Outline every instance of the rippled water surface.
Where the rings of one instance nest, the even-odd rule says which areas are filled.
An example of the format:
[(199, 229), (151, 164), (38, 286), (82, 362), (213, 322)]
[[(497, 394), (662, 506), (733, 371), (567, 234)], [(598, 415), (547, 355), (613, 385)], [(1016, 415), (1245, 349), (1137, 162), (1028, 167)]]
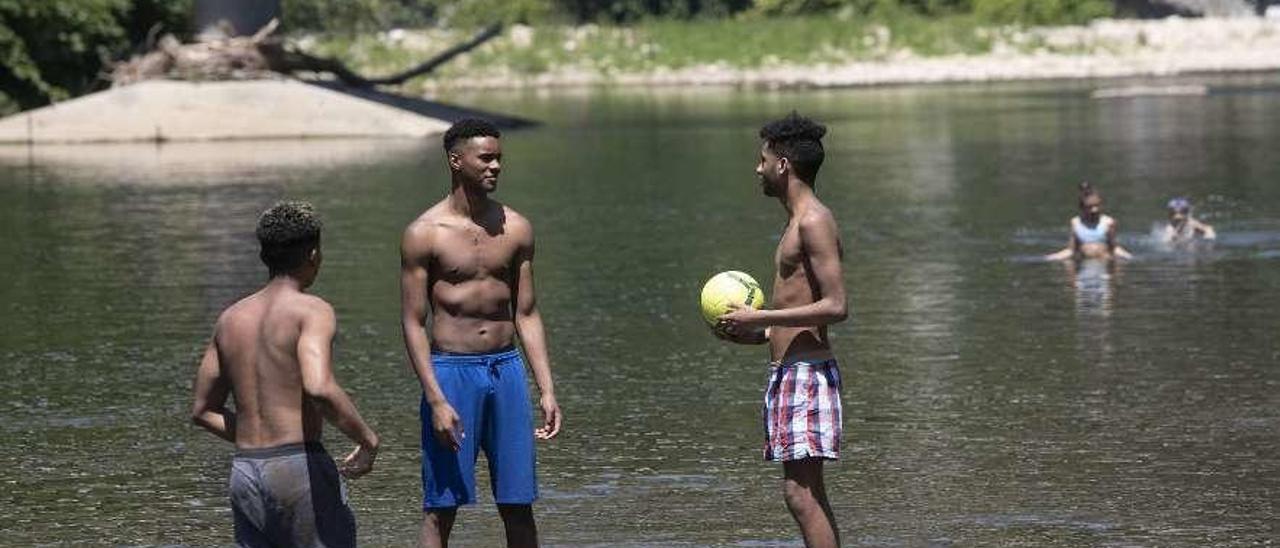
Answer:
[[(498, 196), (533, 219), (538, 237), (537, 280), (566, 425), (561, 438), (540, 446), (540, 528), (546, 544), (565, 546), (798, 546), (796, 531), (781, 501), (777, 466), (760, 461), (759, 406), (767, 369), (762, 348), (721, 345), (705, 331), (695, 305), (699, 284), (714, 272), (739, 268), (767, 280), (784, 213), (760, 193), (753, 175), (759, 124), (794, 108), (829, 123), (828, 158), (817, 187), (839, 219), (853, 316), (832, 331), (846, 379), (844, 460), (828, 468), (828, 489), (848, 546), (1250, 546), (1275, 542), (1280, 485), (1280, 290), (1280, 99), (1273, 76), (1207, 80), (1209, 96), (1092, 100), (1086, 84), (787, 92), (556, 93), (467, 96), (456, 101), (544, 120), (543, 126), (504, 135), (505, 165)], [(191, 376), (216, 312), (264, 280), (251, 231), (258, 211), (283, 196), (313, 200), (326, 219), (325, 265), (316, 289), (340, 314), (335, 369), (387, 444), (374, 474), (351, 485), (365, 545), (409, 545), (419, 521), (417, 387), (404, 359), (398, 325), (398, 238), (403, 225), (448, 189), (438, 143), (318, 142), (16, 149), (0, 149), (0, 433), (0, 544), (221, 545), (231, 539), (225, 487), (230, 447), (186, 423)], [(1096, 183), (1136, 260), (1119, 265), (1045, 263), (1034, 258), (1064, 245), (1078, 180)], [(1214, 247), (1173, 254), (1150, 244), (1147, 236), (1172, 194), (1190, 195), (1222, 236)], [(496, 513), (488, 503), (465, 509), (454, 532), (457, 546), (497, 546), (502, 536)], [(348, 446), (330, 431), (332, 452)]]

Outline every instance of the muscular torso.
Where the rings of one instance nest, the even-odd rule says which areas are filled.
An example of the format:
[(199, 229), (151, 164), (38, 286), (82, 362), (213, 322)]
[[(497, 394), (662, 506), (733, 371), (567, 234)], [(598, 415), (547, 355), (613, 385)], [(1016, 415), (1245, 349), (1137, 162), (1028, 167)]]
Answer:
[(513, 302), (524, 227), (514, 219), (514, 212), (496, 203), (480, 222), (464, 217), (450, 215), (439, 205), (429, 210), (417, 222), (428, 223), (432, 254), (425, 258), (427, 273), (427, 293), (430, 309), (430, 337), (433, 349), (456, 352), (487, 352), (511, 345), (514, 340)]
[[(799, 226), (793, 219), (785, 229), (775, 254), (776, 272), (772, 292), (771, 308), (780, 309), (807, 305), (822, 299), (817, 282), (812, 278), (810, 266), (801, 241)], [(795, 327), (773, 326), (770, 330), (769, 341), (772, 361), (786, 358), (820, 360), (832, 358), (826, 326), (808, 327)]]
[(297, 357), (297, 347), (304, 317), (308, 309), (307, 299), (317, 298), (299, 293), (287, 293), (265, 289), (240, 301), (227, 310), (219, 321), (215, 341), (220, 363), (231, 381), (236, 412), (236, 445), (240, 448), (258, 448), (320, 440), (323, 419), (320, 411), (308, 401), (303, 391), (301, 372)]

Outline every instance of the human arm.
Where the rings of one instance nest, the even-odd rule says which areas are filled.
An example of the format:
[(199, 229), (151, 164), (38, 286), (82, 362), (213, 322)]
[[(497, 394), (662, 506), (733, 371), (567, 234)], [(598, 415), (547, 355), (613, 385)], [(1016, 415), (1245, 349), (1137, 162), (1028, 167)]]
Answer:
[(1057, 252), (1050, 254), (1044, 256), (1044, 259), (1050, 261), (1058, 261), (1070, 259), (1074, 256), (1074, 246), (1072, 245)]
[(541, 439), (550, 439), (556, 436), (560, 430), (562, 422), (562, 414), (555, 396), (554, 383), (551, 372), (543, 323), (538, 309), (534, 290), (532, 266), (534, 249), (531, 229), (526, 228), (527, 238), (522, 244), (517, 259), (514, 306), (515, 328), (528, 359), (530, 368), (540, 392), (539, 406), (543, 414), (543, 425), (535, 430), (535, 436)]
[(819, 215), (807, 215), (800, 223), (798, 231), (802, 248), (806, 256), (806, 269), (816, 284), (813, 292), (820, 297), (813, 302), (802, 306), (768, 310), (756, 310), (743, 307), (736, 309), (721, 317), (720, 322), (729, 333), (742, 333), (754, 328), (773, 326), (804, 327), (826, 325), (841, 322), (847, 318), (847, 303), (842, 274), (840, 246), (834, 219), (828, 213)]
[(1208, 240), (1212, 240), (1216, 239), (1216, 232), (1211, 225), (1195, 220), (1195, 228), (1201, 233), (1203, 238)]
[(1054, 261), (1058, 261), (1070, 259), (1075, 256), (1078, 244), (1073, 228), (1069, 222), (1069, 238), (1067, 246), (1061, 250), (1044, 256), (1044, 260)]
[(211, 340), (206, 349), (199, 364), (194, 384), (194, 394), (191, 415), (192, 422), (226, 441), (235, 443), (236, 414), (225, 407), (226, 401), (230, 391), (230, 384), (222, 370), (215, 342)]
[(341, 469), (343, 475), (352, 478), (363, 475), (371, 470), (379, 445), (379, 438), (363, 419), (348, 395), (337, 382), (332, 370), (332, 340), (336, 330), (336, 318), (331, 307), (324, 303), (316, 303), (304, 318), (296, 349), (304, 394), (319, 407), (327, 419), (349, 438), (357, 443), (357, 447), (344, 459)]
[(1107, 242), (1108, 246), (1111, 250), (1112, 254), (1116, 257), (1124, 259), (1132, 259), (1132, 255), (1124, 248), (1117, 243), (1116, 238), (1117, 229), (1116, 226), (1116, 222), (1112, 221), (1107, 232)]
[(461, 419), (447, 400), (435, 377), (430, 355), (430, 344), (426, 334), (426, 325), (428, 309), (427, 294), (428, 272), (426, 266), (430, 257), (431, 247), (430, 234), (427, 227), (415, 222), (406, 229), (402, 242), (401, 294), (402, 332), (410, 364), (418, 378), (423, 395), (431, 411), (433, 432), (438, 443), (456, 452), (460, 446), (459, 438), (464, 434)]

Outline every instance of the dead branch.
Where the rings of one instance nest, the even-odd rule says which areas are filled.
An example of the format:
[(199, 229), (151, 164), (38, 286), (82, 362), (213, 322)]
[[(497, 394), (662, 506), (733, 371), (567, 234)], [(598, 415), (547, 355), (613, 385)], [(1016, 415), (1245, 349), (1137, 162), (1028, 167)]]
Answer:
[(109, 76), (113, 86), (122, 86), (149, 79), (168, 78), (197, 81), (254, 79), (279, 74), (291, 75), (298, 72), (329, 73), (346, 84), (358, 87), (401, 84), (410, 79), (431, 72), (441, 65), (499, 35), (502, 29), (501, 23), (491, 25), (473, 37), (438, 54), (409, 70), (383, 78), (369, 79), (351, 70), (338, 60), (312, 55), (287, 47), (282, 39), (274, 35), (280, 22), (274, 19), (251, 36), (212, 39), (190, 44), (183, 44), (170, 34), (161, 38), (155, 50), (114, 65)]

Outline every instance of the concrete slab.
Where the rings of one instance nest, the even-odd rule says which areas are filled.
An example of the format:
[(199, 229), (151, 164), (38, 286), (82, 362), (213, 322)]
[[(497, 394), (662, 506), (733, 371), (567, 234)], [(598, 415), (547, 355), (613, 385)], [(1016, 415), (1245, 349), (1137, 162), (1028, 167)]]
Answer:
[(450, 125), (447, 121), (297, 81), (284, 79), (216, 82), (149, 81), (101, 92), (0, 119), (0, 143), (80, 143), (146, 141), (188, 141), (258, 139), (368, 137), (420, 138), (444, 132)]
[(276, 184), (343, 170), (382, 169), (398, 162), (443, 162), (439, 138), (399, 139), (336, 138), (332, 139), (284, 139), (253, 141), (242, 140), (147, 143), (140, 142), (19, 145), (0, 145), (0, 169), (23, 173), (33, 182), (55, 180), (62, 184), (153, 187)]

